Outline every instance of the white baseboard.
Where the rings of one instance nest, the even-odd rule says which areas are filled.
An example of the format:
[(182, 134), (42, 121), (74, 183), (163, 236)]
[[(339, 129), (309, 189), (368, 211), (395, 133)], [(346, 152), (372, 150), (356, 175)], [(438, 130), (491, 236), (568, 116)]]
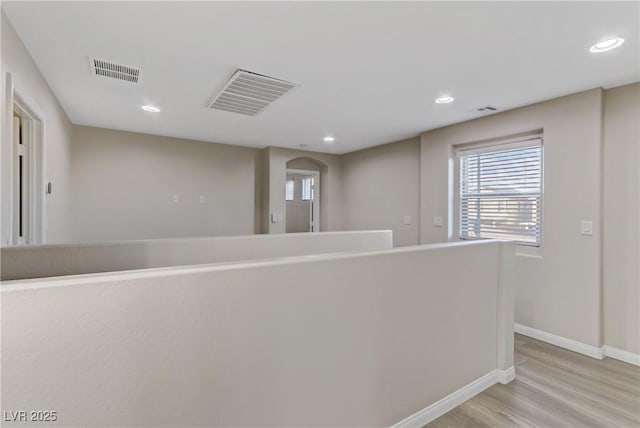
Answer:
[(514, 326), (514, 332), (543, 341), (566, 349), (586, 355), (593, 358), (599, 359), (603, 359), (603, 349), (595, 346), (589, 345), (570, 339), (550, 333), (516, 323)]
[(640, 354), (637, 354), (617, 348), (610, 346), (606, 345), (603, 346), (604, 350), (604, 355), (607, 357), (613, 358), (633, 365), (640, 366)]
[(500, 370), (496, 369), (498, 381), (499, 382), (503, 384), (507, 384), (514, 380), (515, 378), (515, 367), (513, 366), (506, 370)]
[(417, 428), (421, 427), (443, 415), (496, 383), (507, 383), (511, 381), (515, 378), (515, 368), (511, 366), (508, 370), (502, 370), (496, 369), (479, 378), (445, 397), (392, 426), (391, 428)]
[(599, 348), (595, 346), (589, 345), (570, 339), (516, 323), (513, 330), (517, 333), (579, 353), (593, 358), (600, 359), (607, 357), (613, 358), (633, 365), (640, 366), (640, 354), (637, 354), (606, 345)]

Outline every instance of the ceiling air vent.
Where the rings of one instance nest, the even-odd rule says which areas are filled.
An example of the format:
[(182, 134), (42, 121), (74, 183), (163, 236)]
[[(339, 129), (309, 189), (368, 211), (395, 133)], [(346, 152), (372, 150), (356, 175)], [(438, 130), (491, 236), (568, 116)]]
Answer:
[(140, 69), (132, 66), (128, 66), (94, 58), (90, 58), (91, 67), (94, 75), (126, 81), (133, 83), (138, 83), (140, 75)]
[(231, 77), (220, 92), (209, 106), (210, 108), (247, 115), (254, 116), (299, 85), (293, 83), (247, 71), (238, 69)]
[(485, 106), (476, 109), (477, 112), (488, 112), (486, 113), (497, 111), (497, 108), (493, 106)]

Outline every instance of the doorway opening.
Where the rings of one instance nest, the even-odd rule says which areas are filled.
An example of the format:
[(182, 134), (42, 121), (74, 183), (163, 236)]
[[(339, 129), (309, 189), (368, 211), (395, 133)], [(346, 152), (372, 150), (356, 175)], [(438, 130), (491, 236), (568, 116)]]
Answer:
[(43, 243), (44, 239), (43, 221), (44, 215), (44, 183), (42, 146), (43, 128), (42, 120), (16, 91), (12, 91), (12, 100), (11, 135), (10, 200), (10, 208), (9, 232), (7, 236), (9, 245), (30, 245)]
[(315, 232), (320, 230), (320, 171), (296, 169), (286, 169), (286, 186), (285, 190), (286, 210), (286, 233)]

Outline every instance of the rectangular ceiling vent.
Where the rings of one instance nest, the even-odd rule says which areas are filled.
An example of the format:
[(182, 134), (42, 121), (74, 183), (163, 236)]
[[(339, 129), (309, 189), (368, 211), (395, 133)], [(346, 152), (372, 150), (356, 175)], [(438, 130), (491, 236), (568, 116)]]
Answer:
[(90, 57), (91, 68), (94, 75), (109, 78), (126, 81), (132, 83), (138, 83), (140, 76), (140, 69), (132, 66), (128, 66)]
[(231, 77), (220, 92), (209, 105), (209, 108), (247, 115), (254, 116), (262, 111), (274, 102), (298, 86), (297, 84), (247, 71), (238, 69)]

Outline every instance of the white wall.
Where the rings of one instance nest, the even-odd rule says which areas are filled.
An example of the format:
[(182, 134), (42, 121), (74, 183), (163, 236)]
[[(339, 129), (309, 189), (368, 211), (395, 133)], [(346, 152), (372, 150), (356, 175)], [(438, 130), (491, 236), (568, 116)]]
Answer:
[(390, 426), (486, 374), (513, 366), (513, 308), (511, 299), (513, 245), (489, 242), (428, 247), (411, 247), (374, 253), (311, 256), (294, 260), (274, 261), (80, 278), (61, 278), (2, 285), (2, 381), (3, 409), (56, 409), (59, 419), (50, 426)]
[(7, 95), (6, 91), (7, 73), (11, 73), (14, 87), (34, 111), (42, 116), (44, 124), (44, 174), (45, 182), (51, 182), (53, 187), (52, 195), (47, 195), (45, 200), (46, 214), (43, 224), (46, 236), (46, 241), (52, 243), (69, 241), (71, 221), (69, 213), (71, 157), (70, 150), (72, 126), (68, 118), (8, 19), (2, 11), (1, 16), (1, 71), (0, 75), (1, 99), (1, 151), (0, 164), (3, 172), (1, 192), (2, 196), (1, 209), (2, 222), (0, 243), (5, 246), (8, 240), (11, 182), (3, 176), (11, 167), (11, 142), (9, 138), (10, 125), (5, 120), (10, 117), (13, 106), (7, 104)]
[(236, 236), (111, 242), (103, 243), (48, 245), (42, 246), (14, 246), (0, 249), (1, 273), (3, 281), (131, 270), (214, 263), (338, 252), (387, 250), (392, 248), (392, 231), (335, 232)]
[[(596, 89), (424, 133), (421, 137), (421, 243), (444, 242), (457, 236), (448, 236), (449, 223), (443, 227), (432, 227), (433, 216), (443, 216), (446, 220), (452, 212), (450, 202), (450, 165), (453, 147), (462, 144), (497, 139), (543, 129), (544, 171), (544, 184), (542, 234), (542, 244), (538, 252), (520, 248), (516, 263), (519, 279), (516, 291), (516, 322), (551, 333), (598, 347), (602, 345), (601, 318), (601, 253), (602, 233), (601, 224), (602, 199), (601, 195), (602, 129), (602, 89)], [(593, 236), (580, 236), (580, 220), (592, 220), (594, 227)]]
[[(344, 226), (347, 230), (391, 228), (394, 234), (394, 246), (415, 245), (419, 240), (419, 228), (420, 140), (415, 138), (351, 153), (343, 156), (343, 204)], [(405, 216), (409, 216), (411, 225), (404, 224)]]
[[(250, 234), (254, 232), (254, 195), (256, 160), (257, 151), (253, 149), (90, 127), (75, 126), (73, 132), (72, 159), (72, 229), (74, 242), (178, 237)], [(178, 203), (173, 202), (173, 195), (178, 195)], [(206, 203), (199, 202), (202, 194)]]
[(640, 350), (640, 253), (639, 212), (640, 186), (639, 168), (640, 124), (640, 82), (604, 91), (604, 192), (603, 207), (604, 211), (603, 272), (604, 304), (604, 340), (607, 345), (638, 354)]

